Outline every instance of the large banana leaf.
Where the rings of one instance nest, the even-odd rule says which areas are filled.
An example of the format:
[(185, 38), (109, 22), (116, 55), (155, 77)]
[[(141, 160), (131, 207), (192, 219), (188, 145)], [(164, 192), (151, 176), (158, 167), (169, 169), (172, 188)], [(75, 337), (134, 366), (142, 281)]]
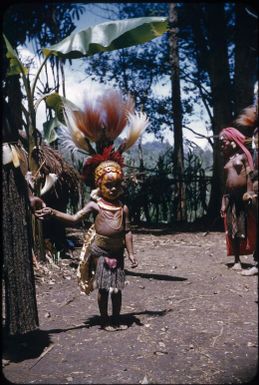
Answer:
[(28, 73), (28, 69), (22, 65), (15, 50), (13, 48), (8, 40), (4, 34), (3, 36), (7, 51), (6, 56), (9, 60), (9, 67), (7, 72), (7, 76), (17, 75), (21, 73), (27, 74)]
[(44, 140), (49, 144), (50, 144), (55, 141), (58, 137), (57, 132), (56, 134), (56, 129), (59, 127), (60, 123), (57, 117), (53, 118), (52, 118), (44, 123), (43, 122), (43, 126)]
[(76, 33), (72, 34), (58, 43), (48, 48), (43, 48), (44, 55), (55, 55), (63, 58), (74, 59), (86, 56), (90, 56), (99, 52), (110, 51), (135, 45), (147, 42), (163, 34), (168, 28), (167, 17), (142, 17), (140, 18), (136, 18), (121, 20), (111, 21), (99, 24)]
[(76, 105), (67, 99), (63, 97), (57, 93), (54, 92), (44, 98), (46, 102), (47, 106), (55, 111), (56, 116), (48, 121), (46, 121), (43, 125), (44, 138), (48, 144), (49, 144), (55, 141), (58, 137), (58, 135), (56, 131), (59, 126), (60, 128), (60, 125), (64, 124), (63, 107), (64, 103), (70, 107), (73, 111), (76, 111), (81, 110)]

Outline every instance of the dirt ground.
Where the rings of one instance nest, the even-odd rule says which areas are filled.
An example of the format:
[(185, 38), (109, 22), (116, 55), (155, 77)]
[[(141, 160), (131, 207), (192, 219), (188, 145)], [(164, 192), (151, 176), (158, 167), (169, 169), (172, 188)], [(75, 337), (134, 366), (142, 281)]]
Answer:
[[(139, 231), (134, 234), (135, 249), (140, 265), (135, 269), (130, 269), (129, 260), (125, 259), (127, 284), (123, 292), (123, 299), (121, 323), (129, 326), (126, 330), (111, 332), (100, 329), (100, 322), (95, 291), (89, 296), (80, 293), (76, 277), (79, 249), (74, 252), (74, 257), (60, 260), (58, 265), (41, 266), (36, 272), (37, 295), (40, 324), (40, 329), (25, 339), (4, 340), (3, 360), (3, 376), (12, 383), (33, 384), (239, 384), (255, 380), (258, 366), (258, 276), (243, 276), (230, 268), (234, 258), (226, 256), (224, 233), (218, 232), (203, 233), (197, 232), (166, 233), (158, 231)], [(253, 260), (251, 255), (241, 257), (245, 268), (251, 267)]]

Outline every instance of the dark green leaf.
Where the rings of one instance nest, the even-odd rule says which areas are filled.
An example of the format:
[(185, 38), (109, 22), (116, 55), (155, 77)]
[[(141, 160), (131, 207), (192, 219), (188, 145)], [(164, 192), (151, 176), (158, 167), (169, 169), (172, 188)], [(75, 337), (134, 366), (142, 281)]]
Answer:
[(26, 74), (28, 73), (28, 69), (22, 65), (15, 50), (13, 48), (7, 38), (3, 35), (5, 43), (7, 50), (6, 56), (9, 60), (9, 67), (7, 72), (7, 76), (17, 75), (21, 73), (22, 71), (25, 75)]
[(55, 118), (53, 118), (43, 124), (43, 129), (44, 137), (45, 141), (49, 144), (55, 141), (58, 137), (57, 133), (56, 132), (56, 128), (61, 124), (56, 116)]

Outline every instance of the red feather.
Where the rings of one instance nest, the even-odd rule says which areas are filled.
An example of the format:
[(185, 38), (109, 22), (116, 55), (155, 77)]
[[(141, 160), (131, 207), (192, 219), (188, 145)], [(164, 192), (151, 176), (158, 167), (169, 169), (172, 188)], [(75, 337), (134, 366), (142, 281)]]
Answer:
[(91, 185), (93, 184), (94, 172), (97, 166), (101, 163), (108, 160), (111, 160), (117, 162), (122, 168), (124, 165), (124, 159), (119, 151), (114, 151), (113, 146), (112, 144), (111, 146), (105, 147), (102, 154), (97, 154), (91, 157), (86, 159), (83, 165), (83, 171), (82, 173), (83, 179), (87, 184)]
[(129, 112), (133, 112), (134, 108), (134, 102), (132, 98), (128, 96), (125, 101), (122, 95), (119, 91), (113, 90), (109, 90), (104, 94), (102, 98), (103, 116), (103, 122), (105, 133), (106, 138), (110, 140), (114, 140), (118, 137), (125, 127), (127, 123), (127, 115)]
[(257, 126), (258, 128), (258, 112), (256, 108), (256, 106), (252, 105), (243, 109), (237, 118), (234, 122), (235, 125), (247, 136), (251, 136), (253, 135), (253, 131)]
[(75, 111), (74, 114), (77, 126), (82, 133), (88, 138), (92, 141), (97, 142), (102, 138), (103, 134), (103, 127), (101, 115), (101, 106), (99, 102), (94, 106), (89, 101), (85, 101), (84, 108), (82, 112)]

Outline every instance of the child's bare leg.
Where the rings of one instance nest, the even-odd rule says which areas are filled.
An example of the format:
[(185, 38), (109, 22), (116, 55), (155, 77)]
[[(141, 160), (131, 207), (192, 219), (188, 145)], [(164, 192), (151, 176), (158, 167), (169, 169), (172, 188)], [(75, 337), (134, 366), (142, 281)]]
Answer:
[(103, 289), (99, 289), (98, 294), (98, 304), (101, 317), (101, 321), (103, 327), (104, 326), (108, 323), (108, 294), (109, 294), (108, 290)]
[(257, 252), (258, 253), (257, 249), (256, 249), (253, 254), (254, 264), (254, 266), (246, 270), (243, 270), (241, 273), (242, 275), (247, 276), (251, 276), (258, 275), (258, 256)]
[(120, 290), (117, 293), (113, 292), (111, 293), (112, 307), (112, 326), (113, 326), (115, 330), (123, 330), (128, 328), (128, 326), (126, 325), (121, 325), (120, 322), (120, 318), (119, 320), (120, 315), (122, 299), (122, 294)]
[(234, 238), (232, 246), (233, 246), (234, 258), (234, 265), (232, 267), (233, 270), (242, 270), (242, 267), (240, 258), (239, 254), (240, 250), (240, 240), (238, 238)]
[(112, 307), (112, 313), (113, 319), (118, 321), (121, 309), (122, 297), (121, 291), (120, 289), (117, 293), (113, 292), (111, 293)]

